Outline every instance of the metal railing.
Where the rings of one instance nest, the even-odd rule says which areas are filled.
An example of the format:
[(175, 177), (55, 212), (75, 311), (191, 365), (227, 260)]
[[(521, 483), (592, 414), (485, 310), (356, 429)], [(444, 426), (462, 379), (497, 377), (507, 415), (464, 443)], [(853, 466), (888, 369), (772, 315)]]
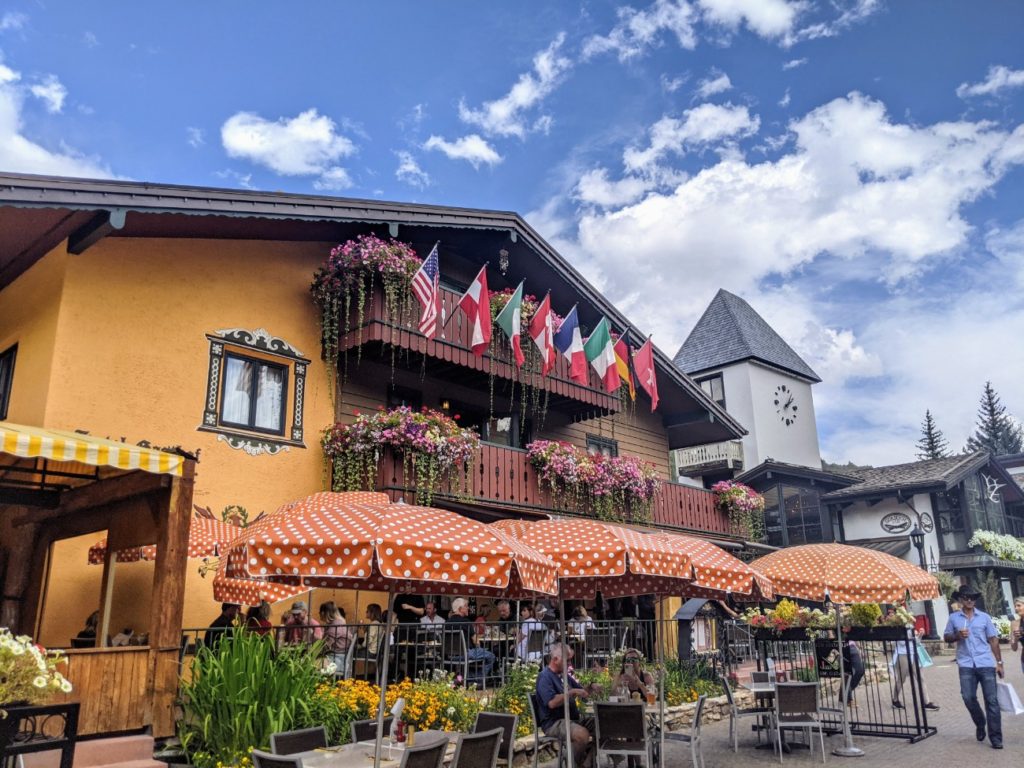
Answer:
[(677, 467), (682, 474), (687, 470), (708, 466), (735, 468), (743, 468), (743, 449), (741, 441), (727, 441), (676, 450), (675, 457)]

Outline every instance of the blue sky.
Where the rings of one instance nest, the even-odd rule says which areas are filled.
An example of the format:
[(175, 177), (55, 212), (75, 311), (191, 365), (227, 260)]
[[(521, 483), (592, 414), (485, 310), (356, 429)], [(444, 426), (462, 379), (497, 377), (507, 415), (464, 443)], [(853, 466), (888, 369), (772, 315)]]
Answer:
[(1000, 2), (838, 0), (657, 0), (651, 3), (237, 3), (100, 4), (19, 1), (0, 6), (0, 169), (401, 200), (518, 211), (672, 355), (719, 286), (744, 296), (823, 376), (815, 396), (824, 457), (877, 464), (911, 460), (925, 408), (930, 408), (954, 448), (964, 445), (985, 380), (991, 380), (1011, 411), (1024, 416), (1024, 24), (1024, 4)]

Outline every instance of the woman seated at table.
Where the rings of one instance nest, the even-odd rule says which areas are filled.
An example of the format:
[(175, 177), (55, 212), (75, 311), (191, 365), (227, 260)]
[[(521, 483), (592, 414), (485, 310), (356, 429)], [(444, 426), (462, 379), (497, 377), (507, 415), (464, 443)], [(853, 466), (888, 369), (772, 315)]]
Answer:
[(645, 699), (649, 693), (656, 693), (655, 681), (653, 675), (643, 668), (643, 655), (636, 649), (631, 648), (626, 650), (620, 670), (613, 679), (611, 689), (613, 695), (624, 695), (620, 692), (625, 691), (631, 698), (636, 694)]
[(578, 605), (573, 612), (573, 619), (570, 625), (571, 633), (576, 637), (581, 639), (585, 638), (587, 631), (595, 626), (594, 622), (583, 605)]

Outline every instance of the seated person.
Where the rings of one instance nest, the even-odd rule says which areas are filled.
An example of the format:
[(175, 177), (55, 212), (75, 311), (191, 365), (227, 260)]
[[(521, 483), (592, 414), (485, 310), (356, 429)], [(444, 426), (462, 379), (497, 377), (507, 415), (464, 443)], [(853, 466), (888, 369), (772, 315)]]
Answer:
[(620, 670), (616, 674), (612, 682), (611, 691), (613, 695), (627, 695), (632, 699), (634, 694), (639, 694), (640, 698), (646, 698), (649, 692), (656, 694), (657, 690), (653, 675), (643, 668), (643, 655), (636, 649), (630, 648), (625, 652)]
[[(540, 702), (540, 728), (546, 735), (565, 739), (565, 726), (564, 711), (565, 699), (562, 676), (565, 663), (571, 663), (573, 652), (570, 646), (555, 642), (549, 649), (549, 663), (539, 672), (536, 683), (536, 692)], [(592, 742), (594, 723), (592, 718), (581, 719), (576, 700), (589, 698), (591, 691), (583, 688), (573, 675), (568, 674), (568, 684), (570, 732), (574, 764), (577, 768), (592, 764)]]
[(435, 632), (441, 630), (441, 625), (445, 625), (445, 618), (437, 614), (436, 603), (432, 601), (427, 601), (423, 610), (423, 614), (419, 619), (419, 623), (423, 626)]
[(528, 652), (528, 639), (532, 631), (546, 631), (545, 625), (534, 617), (534, 609), (528, 603), (522, 603), (520, 607), (520, 615), (522, 622), (518, 630), (516, 652), (518, 658), (523, 661), (540, 661), (543, 655), (541, 651)]
[(588, 614), (586, 608), (582, 605), (578, 605), (573, 612), (573, 618), (570, 624), (570, 632), (577, 637), (582, 639), (586, 637), (587, 631), (595, 626), (594, 622)]
[[(468, 600), (460, 597), (452, 601), (452, 614), (446, 624), (446, 629), (460, 629), (465, 636), (465, 643), (467, 651), (466, 658), (471, 662), (478, 662), (481, 676), (485, 681), (495, 663), (495, 655), (487, 650), (478, 646), (477, 632), (475, 628), (475, 624), (468, 616)], [(471, 673), (476, 672), (478, 665), (473, 663), (470, 667)], [(451, 660), (460, 661), (459, 655), (453, 655)]]

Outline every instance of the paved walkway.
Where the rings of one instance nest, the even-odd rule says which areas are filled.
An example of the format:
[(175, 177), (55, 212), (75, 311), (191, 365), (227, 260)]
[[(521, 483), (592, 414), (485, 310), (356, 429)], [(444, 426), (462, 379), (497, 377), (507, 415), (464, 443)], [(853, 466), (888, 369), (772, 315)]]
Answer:
[[(938, 727), (936, 735), (914, 744), (899, 739), (854, 737), (854, 743), (867, 753), (861, 758), (843, 758), (832, 755), (831, 750), (842, 745), (842, 736), (826, 737), (827, 761), (832, 766), (904, 768), (997, 768), (1022, 765), (1024, 750), (1024, 715), (1014, 717), (1004, 713), (1002, 719), (1005, 747), (1002, 751), (993, 750), (987, 742), (976, 742), (974, 726), (960, 697), (957, 670), (950, 656), (936, 657), (936, 665), (921, 672), (941, 711), (928, 713), (929, 724)], [(749, 721), (741, 721), (740, 749), (734, 754), (728, 739), (728, 720), (704, 726), (704, 753), (706, 768), (761, 768), (779, 764), (777, 756), (767, 750), (755, 750), (756, 738), (749, 730)], [(667, 748), (666, 768), (690, 768), (689, 747), (671, 743)], [(1004, 656), (1007, 663), (1007, 680), (1013, 684), (1019, 695), (1024, 696), (1024, 678), (1017, 660), (1005, 647)], [(785, 757), (785, 766), (805, 766), (821, 765), (821, 756), (816, 746), (811, 757), (803, 749)], [(556, 768), (554, 760), (544, 768)]]

